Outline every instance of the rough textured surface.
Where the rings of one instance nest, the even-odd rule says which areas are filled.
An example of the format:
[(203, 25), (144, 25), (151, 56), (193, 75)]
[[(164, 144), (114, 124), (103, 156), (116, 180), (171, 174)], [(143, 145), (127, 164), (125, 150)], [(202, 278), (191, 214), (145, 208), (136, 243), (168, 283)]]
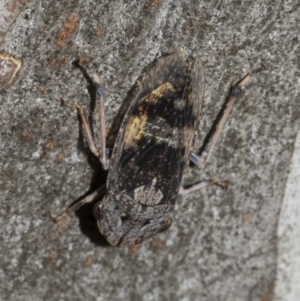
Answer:
[[(276, 272), (276, 227), (296, 131), (299, 127), (299, 56), (300, 4), (296, 1), (181, 1), (161, 0), (139, 1), (32, 1), (28, 2), (2, 42), (1, 49), (23, 59), (24, 64), (18, 80), (7, 90), (1, 90), (1, 145), (0, 207), (1, 241), (0, 295), (3, 300), (220, 300), (272, 300)], [(94, 108), (84, 75), (70, 63), (76, 55), (92, 58), (106, 84), (108, 126), (112, 122), (124, 98), (153, 60), (182, 47), (201, 56), (206, 70), (206, 100), (205, 113), (196, 147), (199, 147), (224, 101), (229, 87), (243, 75), (263, 62), (267, 65), (268, 71), (254, 79), (234, 109), (211, 163), (203, 173), (192, 167), (186, 174), (185, 184), (211, 177), (230, 180), (231, 184), (227, 191), (212, 187), (179, 200), (179, 207), (175, 221), (169, 231), (142, 245), (140, 249), (119, 249), (107, 246), (98, 233), (92, 213), (92, 206), (87, 206), (55, 226), (49, 218), (49, 212), (58, 213), (70, 203), (96, 187), (104, 179), (97, 160), (90, 155), (74, 111), (60, 108), (59, 103), (61, 97)]]
[(27, 0), (2, 0), (0, 4), (0, 41), (4, 38), (6, 34), (24, 7), (25, 3), (26, 4)]
[(299, 204), (300, 194), (300, 133), (299, 131), (295, 142), (295, 146), (291, 162), (290, 171), (286, 184), (283, 202), (281, 209), (277, 232), (278, 238), (278, 242), (277, 246), (278, 252), (277, 274), (275, 291), (276, 297), (278, 301), (293, 301), (298, 299), (300, 295), (300, 288), (299, 284), (300, 276), (300, 243), (299, 239), (300, 223), (300, 208)]

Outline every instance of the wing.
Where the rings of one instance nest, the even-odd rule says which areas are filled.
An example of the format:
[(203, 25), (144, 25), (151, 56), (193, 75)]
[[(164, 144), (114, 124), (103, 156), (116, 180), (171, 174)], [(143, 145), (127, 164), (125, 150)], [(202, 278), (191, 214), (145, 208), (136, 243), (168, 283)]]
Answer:
[(128, 108), (116, 140), (111, 159), (107, 183), (108, 191), (113, 194), (125, 193), (140, 203), (147, 205), (175, 204), (183, 173), (191, 153), (195, 131), (198, 126), (200, 118), (204, 92), (204, 70), (200, 59), (190, 60), (186, 53), (180, 52), (166, 57), (158, 61), (154, 68), (146, 76), (138, 92)]

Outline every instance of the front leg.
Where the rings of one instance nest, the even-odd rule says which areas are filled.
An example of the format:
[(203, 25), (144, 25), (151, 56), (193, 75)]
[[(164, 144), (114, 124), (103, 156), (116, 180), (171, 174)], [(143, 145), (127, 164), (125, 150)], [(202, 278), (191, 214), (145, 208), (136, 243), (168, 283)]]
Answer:
[(105, 106), (104, 108), (105, 98), (104, 86), (102, 83), (98, 74), (94, 70), (90, 70), (86, 67), (85, 62), (80, 62), (79, 60), (78, 64), (91, 79), (96, 87), (98, 107), (99, 109), (99, 120), (100, 124), (99, 126), (100, 130), (99, 139), (100, 148), (96, 147), (90, 126), (87, 118), (84, 113), (84, 111), (82, 107), (76, 104), (67, 103), (63, 100), (61, 100), (61, 105), (65, 107), (69, 107), (77, 109), (77, 111), (83, 123), (84, 129), (89, 147), (92, 153), (99, 158), (100, 161), (104, 170), (107, 170), (109, 166), (109, 160), (106, 153), (106, 137), (105, 114)]

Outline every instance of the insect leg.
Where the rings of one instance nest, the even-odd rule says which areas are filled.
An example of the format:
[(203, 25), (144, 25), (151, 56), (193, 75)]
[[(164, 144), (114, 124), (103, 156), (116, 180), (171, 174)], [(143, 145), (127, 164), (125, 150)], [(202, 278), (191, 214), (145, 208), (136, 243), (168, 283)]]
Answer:
[(107, 158), (106, 151), (106, 136), (105, 115), (105, 90), (100, 78), (98, 74), (94, 71), (91, 75), (93, 81), (96, 86), (99, 105), (99, 126), (100, 130), (99, 139), (100, 144), (99, 155), (100, 161), (102, 165), (104, 170), (107, 170), (109, 166), (109, 159)]
[(195, 184), (188, 188), (184, 188), (181, 186), (179, 190), (179, 194), (182, 195), (186, 195), (190, 193), (201, 189), (211, 185), (215, 185), (219, 186), (223, 189), (227, 189), (228, 185), (228, 181), (221, 182), (213, 179), (205, 181), (203, 181), (199, 183)]
[[(101, 148), (101, 152), (95, 145), (91, 129), (87, 118), (82, 107), (79, 105), (70, 103), (66, 103), (62, 98), (61, 102), (61, 106), (66, 107), (75, 108), (77, 111), (82, 121), (86, 135), (88, 144), (91, 151), (95, 156), (99, 157), (101, 163), (104, 170), (108, 169), (109, 160), (108, 160), (106, 156), (106, 152), (104, 150), (104, 156), (101, 155), (102, 147)], [(105, 148), (105, 144), (104, 142), (104, 146)]]
[[(255, 74), (260, 72), (266, 69), (264, 65), (261, 65), (261, 67), (249, 73), (233, 87), (231, 91), (230, 96), (225, 109), (216, 127), (216, 129), (213, 135), (211, 143), (206, 157), (202, 158), (194, 153), (191, 154), (190, 160), (199, 168), (203, 169), (209, 161), (213, 152), (215, 146), (219, 138), (221, 132), (234, 104), (237, 99), (241, 94), (244, 87)], [(203, 181), (188, 188), (180, 187), (179, 194), (184, 195), (211, 185), (217, 185), (225, 189), (226, 189), (228, 185), (228, 181), (222, 182), (212, 179), (207, 181)]]
[(190, 157), (190, 161), (193, 163), (200, 169), (204, 168), (205, 163), (205, 159), (199, 156), (192, 152)]
[(55, 217), (52, 217), (50, 214), (51, 219), (55, 222), (59, 221), (62, 218), (67, 214), (74, 212), (84, 205), (85, 204), (93, 201), (98, 198), (104, 194), (106, 190), (106, 186), (104, 185), (102, 185), (102, 186), (90, 194), (80, 201), (76, 203), (72, 206), (68, 208), (63, 212), (59, 215)]
[[(86, 61), (82, 60), (81, 61), (80, 57), (76, 63), (90, 80), (92, 82), (96, 89), (99, 113), (99, 127), (100, 131), (99, 136), (99, 141), (100, 147), (97, 151), (97, 155), (99, 158), (101, 163), (104, 170), (107, 170), (109, 166), (109, 160), (107, 156), (106, 149), (106, 138), (105, 115), (105, 109), (104, 105), (105, 101), (105, 88), (97, 72), (92, 68), (88, 66)], [(95, 143), (91, 141), (93, 145)], [(89, 136), (87, 134), (88, 138), (89, 140)], [(92, 153), (94, 151), (91, 149)], [(90, 141), (89, 144), (90, 146)]]
[(61, 106), (66, 107), (68, 107), (77, 109), (77, 111), (83, 123), (84, 128), (89, 146), (90, 149), (93, 154), (98, 157), (99, 155), (99, 151), (95, 145), (93, 139), (92, 132), (88, 121), (86, 116), (85, 116), (83, 108), (79, 105), (70, 103), (66, 103), (62, 98), (61, 101)]
[(266, 70), (266, 68), (262, 63), (261, 67), (256, 69), (249, 73), (232, 88), (231, 91), (228, 102), (227, 101), (226, 107), (217, 125), (214, 133), (212, 137), (211, 143), (208, 150), (207, 156), (203, 159), (199, 158), (196, 154), (192, 154), (191, 159), (191, 161), (201, 168), (204, 168), (205, 166), (209, 161), (213, 152), (215, 145), (216, 145), (219, 138), (220, 134), (229, 115), (235, 102), (240, 95), (241, 95), (242, 91), (245, 86), (254, 75), (264, 70)]

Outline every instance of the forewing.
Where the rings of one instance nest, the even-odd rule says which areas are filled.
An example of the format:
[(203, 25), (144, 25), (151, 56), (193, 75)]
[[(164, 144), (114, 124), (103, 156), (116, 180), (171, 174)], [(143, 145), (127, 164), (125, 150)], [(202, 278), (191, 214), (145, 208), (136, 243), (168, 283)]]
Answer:
[(118, 134), (113, 151), (107, 185), (110, 193), (125, 193), (144, 205), (172, 204), (175, 202), (185, 166), (189, 158), (194, 138), (194, 134), (199, 122), (204, 90), (204, 76), (202, 62), (197, 58), (193, 63), (183, 51), (159, 60), (155, 66), (147, 75), (134, 99), (131, 103), (125, 116)]

